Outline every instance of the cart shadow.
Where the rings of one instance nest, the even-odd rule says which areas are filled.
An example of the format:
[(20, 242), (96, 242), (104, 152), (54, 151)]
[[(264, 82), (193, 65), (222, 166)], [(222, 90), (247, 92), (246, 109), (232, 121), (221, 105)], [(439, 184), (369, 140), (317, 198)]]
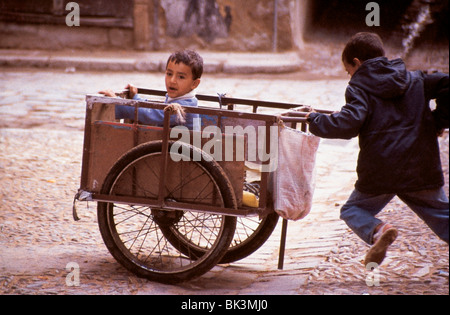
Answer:
[(123, 267), (111, 257), (107, 257), (108, 253), (99, 255), (84, 257), (80, 265), (81, 279), (85, 284), (102, 282), (103, 289), (108, 290), (108, 287), (112, 285), (122, 287), (127, 291), (134, 288), (137, 294), (147, 294), (151, 293), (166, 294), (236, 294), (241, 290), (251, 285), (258, 278), (258, 272), (241, 266), (225, 265), (217, 265), (212, 270), (197, 278), (185, 282), (169, 285), (156, 282), (143, 278), (138, 277)]
[(198, 278), (177, 285), (179, 288), (194, 292), (197, 294), (238, 294), (241, 290), (246, 288), (253, 284), (258, 279), (259, 272), (242, 266), (230, 265), (218, 265), (212, 269), (212, 270)]

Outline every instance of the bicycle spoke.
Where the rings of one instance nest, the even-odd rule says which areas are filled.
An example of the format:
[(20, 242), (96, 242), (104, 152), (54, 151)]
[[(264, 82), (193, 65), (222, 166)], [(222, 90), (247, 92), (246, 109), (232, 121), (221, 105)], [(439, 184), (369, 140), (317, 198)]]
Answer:
[[(172, 274), (185, 278), (196, 274), (199, 267), (204, 271), (216, 264), (228, 247), (219, 241), (225, 236), (228, 241), (234, 231), (235, 219), (221, 215), (210, 214), (193, 211), (170, 210), (163, 208), (125, 204), (116, 204), (111, 202), (101, 204), (106, 206), (105, 211), (99, 210), (99, 217), (103, 217), (102, 222), (102, 235), (107, 237), (110, 250), (114, 257), (132, 271), (142, 275), (170, 280)], [(160, 197), (167, 201), (221, 207), (225, 205), (222, 191), (226, 190), (228, 206), (235, 207), (234, 197), (229, 187), (223, 184), (219, 186), (211, 171), (218, 176), (214, 168), (205, 162), (186, 161), (174, 162), (169, 158), (166, 172), (164, 195), (159, 197), (161, 173), (161, 152), (150, 153), (141, 145), (142, 151), (146, 151), (142, 156), (137, 154), (130, 155), (130, 162), (115, 165), (123, 165), (110, 180), (107, 194), (121, 196), (124, 201), (128, 197), (148, 198), (154, 200)]]

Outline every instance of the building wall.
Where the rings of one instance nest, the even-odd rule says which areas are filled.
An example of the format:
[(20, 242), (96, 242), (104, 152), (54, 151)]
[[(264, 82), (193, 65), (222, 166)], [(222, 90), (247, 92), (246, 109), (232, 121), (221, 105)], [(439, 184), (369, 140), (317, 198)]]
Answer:
[[(302, 48), (304, 41), (343, 40), (358, 31), (373, 31), (395, 42), (400, 42), (407, 34), (405, 27), (415, 19), (418, 11), (425, 4), (431, 4), (433, 23), (426, 28), (418, 42), (426, 40), (433, 43), (440, 42), (448, 42), (448, 0), (376, 0), (381, 9), (381, 25), (377, 27), (368, 27), (365, 22), (365, 17), (368, 13), (365, 7), (370, 0), (170, 0), (76, 0), (80, 8), (80, 26), (67, 27), (65, 19), (69, 12), (65, 8), (69, 0), (0, 0), (0, 48), (51, 49), (100, 49), (172, 50), (187, 47), (197, 49), (225, 51), (270, 51), (274, 50), (283, 51)], [(276, 3), (277, 22), (274, 28)]]
[(119, 47), (124, 45), (133, 47), (133, 30), (134, 26), (133, 5), (133, 0), (110, 1), (106, 0), (77, 0), (80, 10), (81, 27), (70, 27), (66, 25), (66, 17), (71, 11), (66, 11), (66, 4), (71, 1), (55, 0), (25, 0), (21, 1), (9, 0), (0, 0), (0, 48), (48, 49), (83, 48), (98, 47)]
[(190, 47), (200, 49), (246, 51), (267, 51), (273, 49), (274, 33), (274, 5), (277, 1), (278, 22), (276, 47), (280, 50), (288, 50), (293, 48), (290, 11), (295, 1), (289, 0), (127, 0), (102, 0), (98, 1), (82, 0), (74, 1), (80, 5), (80, 26), (67, 26), (65, 22), (66, 15), (71, 12), (65, 10), (65, 5), (70, 1), (56, 0), (0, 0), (0, 47), (6, 48), (47, 49), (95, 48), (157, 50), (165, 50), (182, 47)]

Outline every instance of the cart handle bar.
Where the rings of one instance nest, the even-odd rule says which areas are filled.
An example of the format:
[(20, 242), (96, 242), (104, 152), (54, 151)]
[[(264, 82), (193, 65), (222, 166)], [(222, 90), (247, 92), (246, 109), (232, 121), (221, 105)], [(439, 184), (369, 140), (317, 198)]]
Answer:
[[(264, 101), (254, 100), (248, 99), (232, 98), (224, 96), (225, 95), (215, 96), (197, 94), (196, 97), (198, 100), (212, 102), (217, 102), (222, 105), (223, 104), (236, 104), (253, 106), (254, 110), (259, 106), (264, 107), (276, 108), (283, 109), (290, 109), (298, 107), (312, 107), (307, 105), (287, 103)], [(166, 96), (167, 92), (160, 90), (146, 89), (142, 88), (138, 88), (138, 93), (143, 94), (159, 96)], [(327, 110), (319, 110), (315, 109), (315, 111), (319, 113), (330, 114), (334, 112)]]

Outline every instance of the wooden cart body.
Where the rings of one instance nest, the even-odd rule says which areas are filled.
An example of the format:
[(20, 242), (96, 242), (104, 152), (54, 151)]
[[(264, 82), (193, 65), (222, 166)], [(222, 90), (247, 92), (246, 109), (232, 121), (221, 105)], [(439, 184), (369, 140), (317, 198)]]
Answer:
[[(111, 201), (100, 194), (103, 182), (108, 172), (117, 160), (124, 154), (133, 148), (141, 144), (156, 140), (171, 141), (178, 141), (180, 138), (170, 138), (170, 128), (168, 124), (170, 114), (166, 113), (166, 125), (162, 127), (156, 127), (143, 125), (115, 122), (115, 105), (122, 105), (134, 106), (138, 108), (152, 108), (162, 110), (168, 105), (156, 102), (145, 102), (116, 98), (112, 98), (93, 95), (87, 95), (86, 100), (86, 113), (85, 132), (80, 190), (92, 193), (92, 200), (101, 201)], [(221, 145), (225, 145), (225, 137), (234, 137), (233, 149), (243, 144), (246, 151), (250, 145), (254, 148), (258, 144), (264, 143), (263, 152), (267, 152), (271, 145), (269, 135), (273, 132), (270, 127), (276, 125), (278, 117), (274, 115), (260, 114), (249, 112), (240, 112), (227, 109), (207, 108), (192, 108), (188, 107), (187, 112), (200, 114), (202, 118), (202, 129), (215, 123), (222, 133), (223, 141)], [(223, 209), (222, 213), (237, 215), (261, 214), (267, 211), (267, 186), (269, 173), (261, 172), (261, 192), (259, 208), (252, 208), (242, 207), (242, 198), (245, 169), (245, 161), (234, 152), (232, 160), (223, 158), (219, 163), (224, 170), (232, 185), (234, 190), (239, 209)], [(246, 131), (249, 126), (255, 129), (265, 127), (265, 139), (259, 139), (260, 133), (249, 145)], [(204, 136), (201, 132), (191, 132), (191, 144), (195, 146), (200, 138), (199, 148), (201, 149), (211, 139)], [(242, 126), (243, 133), (226, 134), (225, 126)], [(263, 163), (258, 159), (254, 164), (269, 164), (275, 162), (268, 160)], [(296, 122), (304, 121), (304, 118), (295, 118)], [(160, 203), (157, 207), (164, 208)], [(245, 152), (246, 157), (249, 152)], [(225, 146), (223, 151), (225, 155)]]
[[(223, 140), (222, 145), (226, 143), (225, 138), (232, 139), (233, 151), (231, 156), (228, 151), (227, 158), (217, 161), (233, 189), (237, 206), (236, 208), (227, 208), (201, 204), (197, 205), (169, 200), (163, 196), (165, 187), (170, 184), (170, 174), (175, 171), (166, 167), (170, 156), (168, 150), (170, 141), (180, 141), (180, 135), (171, 138), (170, 118), (171, 114), (168, 110), (164, 112), (164, 121), (161, 127), (146, 126), (138, 124), (138, 108), (151, 108), (164, 111), (168, 104), (156, 101), (141, 101), (92, 95), (87, 95), (86, 100), (86, 115), (81, 180), (77, 199), (87, 201), (109, 202), (147, 206), (162, 211), (193, 211), (240, 217), (258, 216), (263, 217), (273, 212), (269, 189), (269, 171), (260, 172), (259, 207), (248, 207), (243, 205), (242, 200), (245, 179), (246, 161), (251, 154), (249, 150), (258, 146), (267, 154), (271, 148), (271, 128), (281, 122), (279, 115), (257, 113), (258, 109), (262, 107), (288, 111), (281, 117), (284, 123), (290, 123), (295, 129), (299, 123), (304, 132), (307, 128), (305, 111), (289, 111), (301, 105), (239, 99), (213, 96), (197, 95), (199, 101), (216, 102), (220, 106), (212, 107), (184, 107), (187, 113), (199, 114), (202, 119), (202, 132), (189, 132), (189, 144), (201, 150), (211, 139), (203, 133), (206, 127), (215, 126)], [(158, 183), (150, 183), (159, 189), (158, 198), (150, 199), (133, 196), (122, 196), (110, 195), (101, 191), (104, 181), (111, 169), (118, 160), (133, 148), (153, 141), (162, 141), (161, 175)], [(118, 104), (135, 107), (135, 116), (134, 123), (117, 122), (115, 118), (115, 108)], [(280, 247), (279, 270), (283, 268), (287, 223), (284, 219)], [(277, 163), (272, 158), (264, 160), (258, 159), (252, 162), (265, 170), (271, 170), (270, 163)], [(153, 90), (139, 89), (139, 93), (157, 96), (163, 96), (166, 92)], [(256, 134), (256, 138), (250, 137), (246, 131), (253, 129), (266, 132)], [(248, 111), (238, 111), (233, 107), (238, 104), (248, 106)], [(237, 152), (238, 144), (244, 147), (244, 158)], [(227, 134), (226, 126), (235, 126), (233, 134)], [(192, 191), (182, 191), (187, 195), (196, 193)], [(213, 158), (206, 154), (201, 158)], [(74, 217), (77, 221), (78, 217), (74, 209)], [(223, 151), (230, 148), (222, 147)]]

